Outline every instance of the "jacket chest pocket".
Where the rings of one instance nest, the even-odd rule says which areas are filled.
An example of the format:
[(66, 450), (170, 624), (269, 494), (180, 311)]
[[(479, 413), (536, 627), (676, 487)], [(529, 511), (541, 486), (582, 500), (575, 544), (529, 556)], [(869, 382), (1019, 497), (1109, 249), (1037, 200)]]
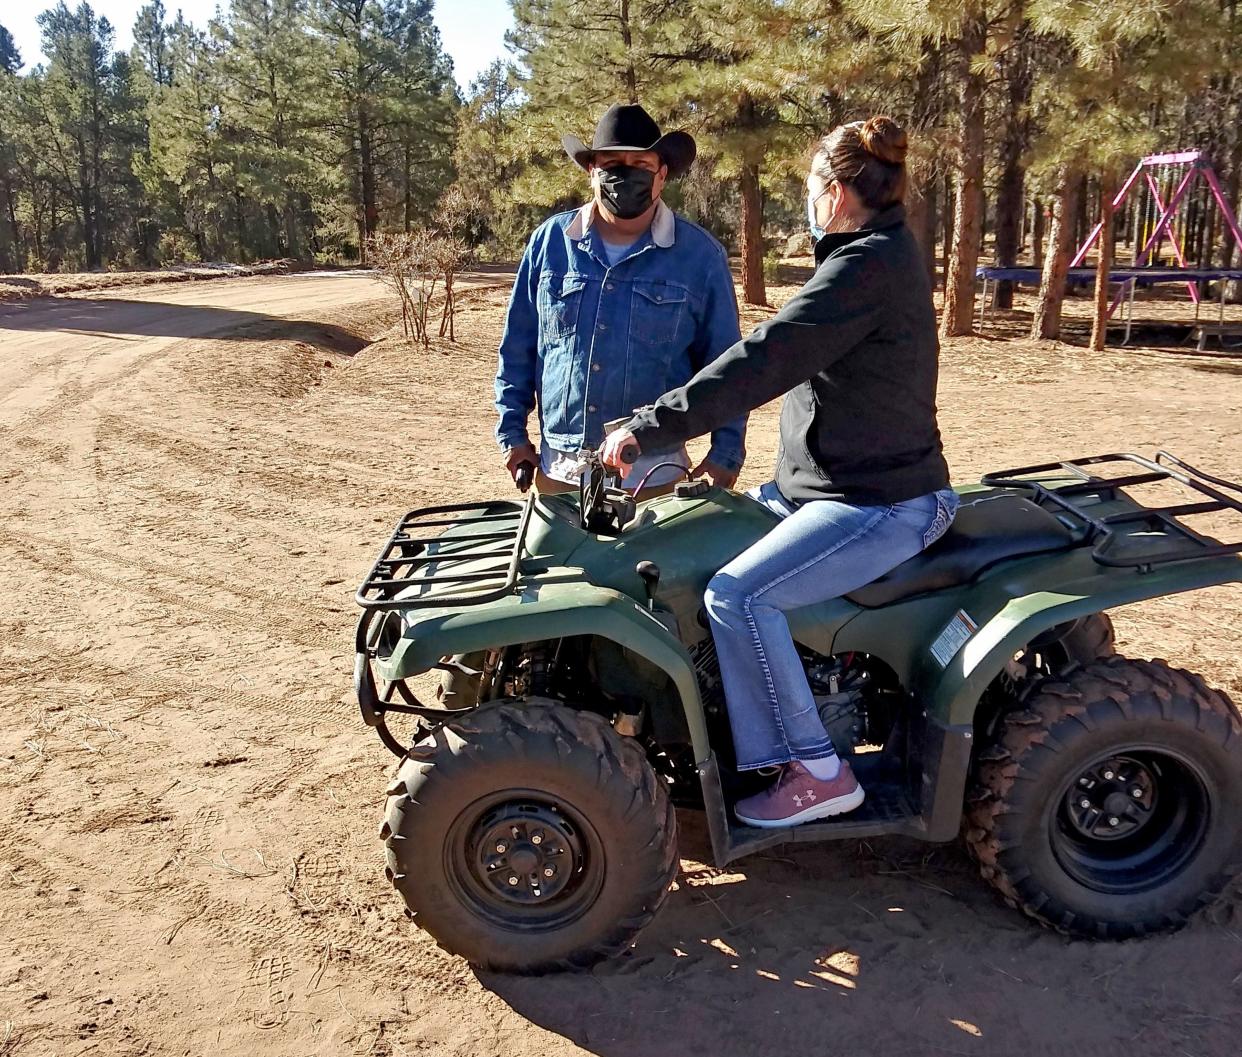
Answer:
[(571, 276), (549, 276), (541, 281), (538, 297), (538, 309), (540, 333), (543, 338), (553, 340), (571, 337), (577, 332), (586, 280)]
[(687, 310), (687, 295), (685, 290), (665, 284), (651, 284), (635, 283), (633, 289), (630, 334), (633, 342), (655, 349), (673, 351), (678, 348), (678, 338)]

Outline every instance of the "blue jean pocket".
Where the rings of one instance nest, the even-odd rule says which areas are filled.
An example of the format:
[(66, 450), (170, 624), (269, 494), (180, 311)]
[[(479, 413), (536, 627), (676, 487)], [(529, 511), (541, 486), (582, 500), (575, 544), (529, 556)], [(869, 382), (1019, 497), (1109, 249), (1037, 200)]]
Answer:
[(923, 549), (930, 546), (943, 536), (950, 526), (955, 515), (959, 502), (957, 494), (949, 488), (935, 493), (936, 510), (931, 523), (923, 534)]

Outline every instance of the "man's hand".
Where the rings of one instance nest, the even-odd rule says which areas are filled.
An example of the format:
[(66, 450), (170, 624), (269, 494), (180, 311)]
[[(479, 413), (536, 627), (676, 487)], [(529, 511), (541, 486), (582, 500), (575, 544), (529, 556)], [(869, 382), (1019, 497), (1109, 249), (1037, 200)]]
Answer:
[[(539, 458), (533, 446), (529, 442), (507, 449), (503, 452), (506, 468), (521, 492), (527, 491), (534, 476), (534, 470), (539, 464)], [(519, 470), (524, 464), (528, 464), (529, 468), (525, 473), (525, 481), (519, 481)]]
[(618, 470), (623, 481), (631, 471), (633, 462), (641, 452), (638, 442), (632, 433), (624, 429), (618, 429), (609, 434), (605, 439), (599, 454), (604, 465)]
[(704, 459), (691, 473), (691, 477), (706, 477), (715, 486), (730, 489), (736, 484), (739, 474), (738, 470), (729, 470), (715, 463), (709, 459)]

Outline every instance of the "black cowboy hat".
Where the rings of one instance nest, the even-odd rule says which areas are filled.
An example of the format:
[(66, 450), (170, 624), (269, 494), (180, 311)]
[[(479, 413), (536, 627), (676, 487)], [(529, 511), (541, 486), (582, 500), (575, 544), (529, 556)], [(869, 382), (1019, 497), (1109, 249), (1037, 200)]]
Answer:
[(587, 169), (597, 151), (655, 151), (668, 167), (668, 177), (672, 179), (686, 172), (695, 159), (697, 150), (694, 138), (684, 131), (675, 131), (662, 135), (657, 124), (641, 105), (613, 104), (597, 123), (591, 147), (587, 147), (581, 139), (572, 135), (562, 136), (562, 144), (568, 155), (583, 169)]

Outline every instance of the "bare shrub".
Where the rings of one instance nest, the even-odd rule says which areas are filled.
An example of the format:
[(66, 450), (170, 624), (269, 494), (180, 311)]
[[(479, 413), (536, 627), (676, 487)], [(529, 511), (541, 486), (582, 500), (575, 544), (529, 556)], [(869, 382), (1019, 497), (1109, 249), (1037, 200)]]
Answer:
[(425, 347), (429, 345), (428, 319), (431, 303), (440, 273), (441, 249), (437, 246), (438, 236), (428, 229), (421, 228), (408, 232), (375, 235), (369, 241), (369, 254), (382, 282), (396, 292), (401, 302), (403, 331), (406, 337), (421, 342)]
[(450, 341), (455, 341), (454, 320), (456, 305), (454, 283), (457, 273), (475, 260), (475, 249), (470, 238), (473, 225), (484, 211), (484, 203), (476, 196), (470, 194), (458, 183), (451, 186), (438, 202), (434, 215), (435, 226), (441, 237), (440, 254), (440, 269), (445, 288), (445, 297), (439, 332), (441, 338), (447, 333)]
[(401, 302), (404, 334), (428, 347), (431, 337), (428, 321), (437, 284), (442, 281), (444, 290), (438, 334), (455, 342), (455, 281), (459, 272), (475, 259), (475, 251), (470, 238), (471, 226), (481, 213), (482, 203), (468, 195), (459, 185), (454, 185), (442, 196), (433, 213), (431, 226), (400, 233), (374, 235), (368, 242), (368, 254), (382, 281), (397, 293)]

